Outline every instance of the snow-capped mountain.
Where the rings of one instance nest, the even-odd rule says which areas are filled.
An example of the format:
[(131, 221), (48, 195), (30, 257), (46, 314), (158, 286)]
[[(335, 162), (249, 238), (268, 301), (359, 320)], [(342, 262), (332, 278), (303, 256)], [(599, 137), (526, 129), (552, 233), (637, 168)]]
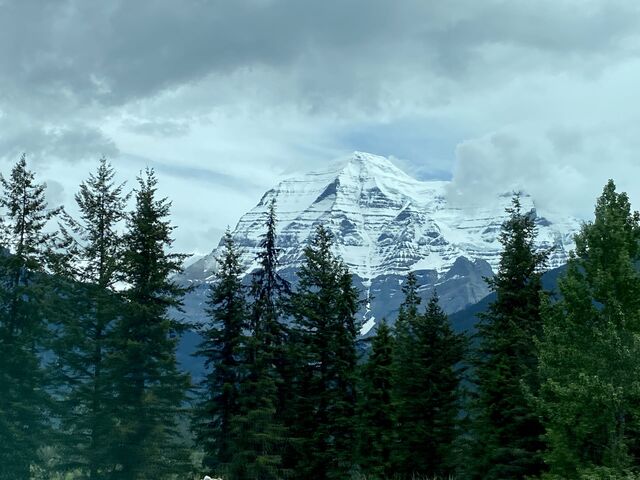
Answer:
[[(367, 314), (368, 326), (373, 326), (371, 316), (391, 315), (402, 297), (399, 293), (402, 278), (410, 269), (419, 272), (426, 296), (436, 286), (446, 311), (455, 311), (479, 300), (488, 293), (483, 278), (497, 269), (501, 250), (498, 238), (512, 195), (507, 193), (481, 205), (461, 206), (448, 202), (448, 181), (421, 181), (411, 177), (386, 158), (362, 152), (355, 152), (347, 158), (334, 162), (324, 170), (285, 180), (267, 192), (253, 209), (241, 217), (233, 233), (234, 238), (243, 251), (243, 261), (248, 274), (255, 266), (255, 255), (262, 234), (269, 202), (276, 199), (278, 219), (278, 238), (283, 270), (291, 272), (300, 264), (304, 247), (319, 223), (333, 231), (337, 252), (348, 265), (365, 294), (373, 298)], [(526, 194), (521, 194), (521, 202), (524, 210), (536, 215), (539, 243), (542, 248), (555, 247), (549, 267), (563, 264), (572, 245), (572, 236), (580, 225), (574, 218), (554, 224), (536, 212), (534, 200)], [(185, 272), (183, 278), (189, 282), (206, 283), (215, 273), (217, 249), (192, 265)]]
[[(282, 267), (297, 266), (302, 256), (302, 248), (318, 224), (323, 224), (334, 233), (337, 250), (353, 272), (366, 281), (384, 274), (405, 273), (410, 270), (435, 270), (439, 273), (445, 273), (459, 257), (486, 260), (495, 271), (499, 261), (500, 249), (498, 235), (512, 197), (510, 193), (500, 196), (489, 206), (454, 207), (447, 203), (447, 181), (419, 181), (407, 175), (386, 158), (356, 151), (347, 159), (337, 162), (325, 170), (282, 181), (277, 187), (268, 191), (254, 208), (240, 219), (233, 233), (234, 238), (243, 250), (243, 260), (248, 272), (252, 270), (259, 240), (264, 231), (264, 222), (269, 202), (275, 197), (277, 206), (279, 243), (282, 251)], [(543, 247), (556, 246), (549, 266), (554, 267), (564, 263), (579, 223), (571, 219), (559, 226), (537, 215), (539, 243)], [(215, 270), (216, 250), (188, 268), (187, 276), (193, 280), (206, 280)], [(524, 210), (536, 213), (533, 198), (523, 194), (521, 200)]]

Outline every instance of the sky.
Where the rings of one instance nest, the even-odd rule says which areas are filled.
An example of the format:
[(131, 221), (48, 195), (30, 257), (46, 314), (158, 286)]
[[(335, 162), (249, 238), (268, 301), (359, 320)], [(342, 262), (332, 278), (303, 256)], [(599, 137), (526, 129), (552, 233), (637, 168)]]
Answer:
[(162, 193), (172, 199), (177, 249), (203, 254), (214, 248), (224, 229), (257, 203), (263, 192), (285, 177), (319, 168), (335, 158), (357, 149), (391, 157), (398, 166), (419, 179), (451, 179), (450, 195), (460, 201), (479, 202), (491, 195), (518, 188), (532, 193), (540, 209), (589, 219), (597, 195), (609, 177), (630, 195), (633, 207), (640, 208), (640, 3), (632, 0), (321, 0), (157, 0), (88, 2), (84, 0), (0, 0), (0, 171), (6, 174), (23, 152), (40, 180), (47, 182), (50, 203), (70, 205), (78, 185), (105, 155), (133, 188), (136, 174), (147, 165), (157, 170)]

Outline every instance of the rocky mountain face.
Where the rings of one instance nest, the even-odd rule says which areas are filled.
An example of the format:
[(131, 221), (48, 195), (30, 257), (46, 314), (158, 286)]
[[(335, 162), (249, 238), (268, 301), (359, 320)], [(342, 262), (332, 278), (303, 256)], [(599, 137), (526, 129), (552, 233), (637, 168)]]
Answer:
[[(304, 248), (317, 225), (322, 224), (334, 234), (336, 250), (353, 272), (355, 282), (362, 292), (364, 302), (361, 334), (367, 335), (381, 318), (394, 319), (402, 299), (401, 286), (405, 275), (412, 270), (418, 275), (422, 294), (426, 299), (435, 288), (440, 297), (442, 305), (448, 313), (457, 312), (485, 297), (488, 291), (483, 278), (491, 275), (498, 266), (501, 248), (498, 237), (513, 195), (509, 192), (481, 205), (459, 205), (448, 200), (450, 181), (420, 181), (406, 174), (386, 158), (357, 151), (347, 158), (337, 161), (321, 171), (286, 180), (267, 192), (253, 209), (241, 217), (232, 235), (243, 252), (243, 262), (248, 275), (255, 267), (255, 257), (264, 226), (269, 201), (275, 199), (277, 204), (279, 245), (282, 251), (281, 262), (284, 275), (294, 280), (296, 268), (300, 265)], [(572, 238), (580, 223), (574, 219), (554, 223), (539, 214), (531, 197), (521, 193), (522, 208), (535, 216), (539, 232), (539, 243), (542, 248), (554, 247), (549, 268), (564, 264), (569, 250), (573, 247)], [(217, 248), (187, 268), (182, 277), (183, 281), (196, 287), (186, 300), (187, 314), (194, 321), (202, 320), (202, 308), (208, 283), (212, 281), (216, 266)]]

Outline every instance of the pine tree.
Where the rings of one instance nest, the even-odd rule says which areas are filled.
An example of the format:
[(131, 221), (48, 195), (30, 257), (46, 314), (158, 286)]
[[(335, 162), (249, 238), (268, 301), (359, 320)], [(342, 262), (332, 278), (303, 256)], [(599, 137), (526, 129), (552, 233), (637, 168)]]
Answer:
[(276, 223), (275, 200), (271, 200), (266, 221), (266, 232), (262, 238), (258, 255), (259, 268), (252, 274), (250, 317), (248, 332), (242, 339), (243, 374), (239, 387), (239, 412), (232, 418), (234, 443), (231, 471), (234, 479), (266, 480), (284, 478), (288, 473), (282, 466), (283, 453), (286, 446), (286, 430), (277, 410), (283, 396), (282, 392), (287, 388), (283, 383), (285, 355), (285, 346), (287, 331), (283, 318), (283, 304), (290, 290), (289, 283), (278, 274), (278, 250), (276, 244)]
[(330, 233), (320, 225), (304, 254), (304, 261), (298, 273), (299, 287), (292, 297), (291, 306), (294, 322), (294, 336), (299, 363), (295, 380), (296, 387), (294, 408), (296, 415), (293, 432), (297, 438), (298, 458), (295, 467), (296, 473), (305, 478), (326, 479), (338, 479), (347, 478), (353, 467), (355, 436), (354, 414), (355, 410), (355, 339), (356, 335), (355, 314), (358, 307), (357, 292), (352, 284), (351, 276), (344, 265), (332, 252), (332, 241)]
[(57, 372), (61, 380), (61, 422), (63, 433), (62, 469), (84, 472), (89, 479), (106, 478), (113, 461), (108, 455), (112, 438), (111, 432), (114, 427), (110, 407), (113, 394), (106, 370), (114, 324), (123, 305), (113, 285), (123, 276), (119, 262), (123, 247), (122, 236), (117, 228), (125, 218), (128, 195), (123, 195), (123, 185), (114, 185), (115, 171), (106, 160), (101, 159), (97, 172), (84, 181), (75, 197), (80, 213), (80, 221), (66, 217), (71, 230), (62, 229), (68, 246), (67, 253), (70, 264), (67, 272), (68, 280), (65, 293), (59, 300), (56, 310), (60, 318), (59, 335), (54, 348), (58, 357)]
[(412, 434), (406, 430), (413, 427), (405, 422), (412, 422), (408, 417), (409, 413), (405, 413), (406, 405), (405, 399), (412, 399), (416, 394), (416, 387), (413, 383), (414, 377), (414, 361), (417, 355), (415, 332), (415, 325), (418, 321), (421, 300), (418, 294), (417, 278), (414, 272), (409, 272), (402, 286), (404, 300), (400, 307), (394, 330), (394, 343), (392, 369), (392, 405), (394, 416), (395, 432), (392, 445), (392, 462), (395, 472), (401, 476), (409, 474), (418, 473), (410, 463), (413, 456), (407, 440)]
[(200, 344), (197, 355), (204, 357), (208, 372), (201, 385), (203, 400), (197, 408), (194, 424), (198, 444), (204, 449), (203, 467), (222, 474), (228, 472), (233, 456), (234, 436), (232, 430), (232, 420), (239, 412), (239, 384), (242, 374), (242, 345), (243, 331), (247, 323), (248, 311), (245, 288), (241, 281), (242, 268), (239, 259), (239, 255), (230, 232), (226, 231), (223, 241), (223, 248), (215, 281), (211, 286), (208, 302), (208, 313), (212, 321), (200, 330), (205, 340)]
[(344, 473), (352, 470), (355, 465), (356, 442), (357, 371), (357, 361), (356, 340), (358, 332), (356, 325), (356, 315), (360, 305), (358, 289), (353, 285), (352, 275), (342, 261), (339, 261), (338, 278), (338, 295), (336, 309), (336, 317), (334, 325), (329, 327), (334, 329), (334, 335), (330, 351), (335, 355), (332, 367), (329, 371), (334, 378), (337, 389), (329, 406), (329, 418), (333, 428), (331, 435), (333, 441), (334, 457), (337, 469), (329, 472), (329, 478), (344, 478)]
[(448, 317), (440, 307), (437, 295), (432, 296), (424, 313), (417, 312), (420, 299), (417, 293), (417, 280), (414, 274), (410, 273), (404, 286), (405, 300), (401, 308), (397, 323), (393, 363), (393, 408), (395, 419), (395, 435), (392, 453), (395, 473), (404, 478), (411, 478), (415, 475), (446, 477), (452, 474), (455, 468), (454, 443), (457, 436), (457, 417), (460, 411), (459, 398), (459, 387), (462, 371), (460, 365), (464, 355), (465, 343), (463, 335), (455, 334), (450, 327)]
[(393, 339), (391, 330), (384, 320), (377, 327), (376, 333), (371, 342), (371, 352), (366, 362), (360, 369), (360, 392), (358, 400), (358, 462), (363, 473), (372, 479), (381, 479), (393, 477), (393, 470), (391, 460), (391, 449), (394, 433), (394, 415), (392, 403), (392, 379)]
[(477, 397), (473, 406), (474, 416), (472, 477), (486, 479), (522, 478), (540, 474), (544, 468), (541, 455), (544, 445), (542, 439), (543, 429), (530, 395), (538, 391), (537, 358), (535, 339), (540, 337), (542, 329), (541, 308), (543, 293), (541, 281), (541, 271), (549, 252), (538, 252), (535, 247), (536, 227), (533, 216), (522, 211), (519, 196), (514, 196), (511, 208), (507, 209), (509, 217), (503, 225), (500, 239), (503, 249), (498, 272), (488, 283), (497, 296), (485, 314), (481, 315), (478, 330), (478, 347), (474, 363), (477, 387)]
[(570, 258), (568, 270), (560, 282), (561, 297), (557, 303), (549, 305), (544, 314), (544, 339), (540, 346), (540, 370), (542, 378), (540, 400), (549, 448), (545, 456), (553, 474), (565, 478), (626, 478), (626, 470), (640, 463), (638, 441), (640, 393), (637, 380), (640, 374), (640, 278), (637, 267), (640, 256), (640, 214), (632, 211), (626, 193), (617, 193), (614, 181), (609, 181), (597, 202), (594, 221), (585, 223), (576, 238), (576, 254)]
[(430, 426), (428, 430), (430, 439), (422, 442), (427, 459), (426, 474), (445, 478), (455, 473), (458, 459), (455, 453), (455, 442), (459, 432), (457, 419), (460, 413), (460, 384), (463, 370), (462, 363), (466, 348), (466, 337), (462, 334), (456, 334), (452, 329), (448, 317), (440, 306), (437, 294), (434, 292), (428, 303), (426, 311), (417, 326), (416, 332), (420, 353), (420, 366), (426, 368), (422, 390), (425, 402), (424, 411), (429, 412)]
[(49, 380), (41, 360), (47, 334), (47, 326), (45, 316), (47, 285), (46, 269), (51, 259), (51, 250), (55, 235), (47, 231), (46, 226), (60, 210), (49, 210), (45, 198), (45, 185), (36, 183), (34, 173), (27, 168), (26, 159), (24, 155), (14, 167), (8, 179), (0, 177), (0, 182), (3, 189), (0, 202), (4, 217), (2, 224), (0, 252), (0, 469), (0, 479), (29, 479), (32, 468), (39, 462), (38, 450), (51, 438), (48, 418), (51, 406), (51, 399), (47, 391)]
[(168, 315), (171, 308), (180, 309), (184, 290), (172, 281), (171, 276), (181, 271), (184, 255), (169, 252), (173, 242), (171, 235), (173, 229), (168, 218), (171, 204), (165, 199), (157, 199), (157, 180), (154, 171), (147, 169), (143, 177), (138, 179), (139, 186), (135, 193), (136, 206), (128, 221), (123, 259), (124, 280), (128, 286), (124, 293), (128, 306), (114, 328), (114, 350), (110, 358), (110, 369), (117, 393), (114, 415), (117, 469), (113, 472), (113, 478), (132, 480), (151, 478), (166, 478), (171, 474), (184, 473), (188, 454), (179, 443), (176, 425), (182, 410), (189, 381), (188, 376), (178, 371), (176, 357), (177, 334), (182, 327)]

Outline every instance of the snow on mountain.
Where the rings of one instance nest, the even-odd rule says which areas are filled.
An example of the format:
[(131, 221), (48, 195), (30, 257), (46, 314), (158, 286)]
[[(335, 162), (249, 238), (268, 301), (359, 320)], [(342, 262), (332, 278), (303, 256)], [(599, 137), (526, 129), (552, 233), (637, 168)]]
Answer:
[[(267, 192), (253, 209), (241, 217), (233, 233), (234, 238), (243, 250), (243, 262), (248, 273), (255, 267), (254, 260), (260, 238), (264, 231), (264, 222), (269, 202), (275, 197), (277, 205), (279, 245), (282, 250), (282, 266), (294, 268), (300, 264), (304, 246), (319, 223), (327, 227), (334, 233), (337, 252), (368, 289), (376, 278), (405, 274), (410, 270), (435, 271), (439, 277), (447, 273), (461, 256), (472, 261), (486, 261), (495, 272), (498, 265), (501, 248), (498, 239), (501, 225), (506, 217), (505, 209), (510, 205), (512, 193), (497, 196), (490, 204), (463, 206), (452, 205), (447, 199), (447, 181), (422, 181), (412, 178), (386, 158), (362, 152), (355, 152), (348, 157), (333, 163), (324, 170), (285, 180)], [(537, 212), (534, 201), (529, 195), (521, 194), (522, 208), (536, 216), (539, 243), (542, 248), (555, 247), (549, 267), (561, 265), (566, 261), (568, 250), (573, 248), (572, 236), (580, 226), (576, 219), (567, 219), (560, 223), (552, 223)], [(208, 281), (215, 270), (216, 249), (188, 268), (183, 277), (192, 282)]]

